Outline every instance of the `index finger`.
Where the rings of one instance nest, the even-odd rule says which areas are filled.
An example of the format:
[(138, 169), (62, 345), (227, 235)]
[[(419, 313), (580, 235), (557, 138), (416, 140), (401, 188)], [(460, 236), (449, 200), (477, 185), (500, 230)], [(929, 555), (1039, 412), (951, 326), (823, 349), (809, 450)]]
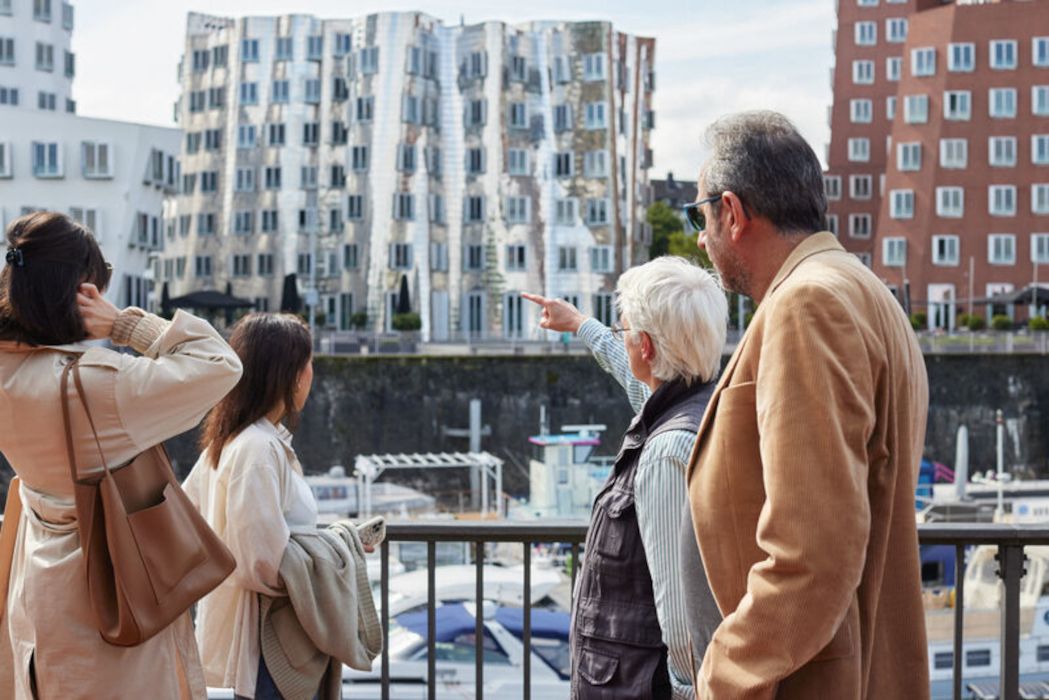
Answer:
[(545, 306), (550, 303), (550, 300), (540, 295), (537, 295), (525, 292), (521, 292), (521, 296), (527, 300), (540, 305)]

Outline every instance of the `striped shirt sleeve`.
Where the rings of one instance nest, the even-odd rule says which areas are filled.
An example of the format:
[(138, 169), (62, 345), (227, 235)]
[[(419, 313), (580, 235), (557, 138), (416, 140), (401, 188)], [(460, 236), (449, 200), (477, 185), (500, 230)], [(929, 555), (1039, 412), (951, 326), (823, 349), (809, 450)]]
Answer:
[(674, 430), (655, 436), (643, 448), (635, 477), (634, 487), (637, 518), (653, 585), (656, 610), (663, 634), (663, 641), (668, 649), (668, 666), (674, 700), (692, 700), (695, 696), (692, 686), (693, 674), (684, 597), (680, 579), (680, 550), (679, 543), (681, 520), (687, 500), (686, 465), (695, 440), (695, 434), (688, 431)]
[(650, 388), (635, 378), (630, 369), (627, 352), (622, 341), (616, 339), (609, 328), (593, 318), (588, 318), (581, 325), (576, 334), (584, 342), (591, 351), (599, 366), (614, 377), (625, 389), (633, 410), (639, 412), (651, 393)]

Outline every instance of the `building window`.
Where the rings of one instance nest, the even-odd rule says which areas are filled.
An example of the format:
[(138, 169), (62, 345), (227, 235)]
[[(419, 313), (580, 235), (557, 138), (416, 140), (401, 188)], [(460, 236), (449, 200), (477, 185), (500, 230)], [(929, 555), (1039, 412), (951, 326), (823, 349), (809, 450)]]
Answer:
[(273, 123), (268, 125), (268, 142), (271, 147), (277, 147), (284, 146), (286, 142), (286, 129), (284, 123)]
[(906, 263), (906, 259), (907, 239), (899, 237), (887, 237), (882, 240), (882, 247), (883, 265), (887, 267), (904, 267)]
[(1031, 210), (1033, 214), (1049, 214), (1049, 184), (1043, 183), (1031, 184)]
[(37, 21), (50, 23), (52, 18), (51, 0), (33, 0), (33, 19)]
[(277, 190), (281, 189), (281, 183), (282, 179), (281, 174), (281, 168), (278, 166), (265, 167), (265, 188), (271, 190)]
[(902, 57), (888, 57), (886, 60), (886, 80), (890, 82), (898, 82), (900, 79), (902, 71)]
[(262, 253), (264, 254), (258, 254), (256, 260), (256, 268), (258, 276), (272, 276), (274, 269), (274, 258), (272, 254)]
[(911, 51), (911, 75), (917, 77), (925, 77), (935, 75), (935, 63), (936, 55), (935, 48), (929, 47), (917, 48)]
[(573, 198), (557, 199), (555, 205), (555, 225), (572, 226), (576, 224), (577, 214), (577, 200)]
[(56, 111), (56, 94), (47, 92), (41, 91), (38, 94), (38, 108), (42, 110), (51, 111)]
[(468, 223), (479, 223), (485, 220), (485, 199), (483, 195), (473, 195), (465, 198), (464, 206), (465, 212), (464, 220)]
[(609, 224), (609, 200), (601, 198), (590, 198), (586, 200), (586, 222), (588, 226)]
[(379, 47), (367, 47), (361, 50), (359, 64), (362, 74), (373, 74), (378, 72), (379, 62)]
[(279, 215), (279, 211), (275, 209), (261, 210), (261, 229), (263, 233), (272, 233), (278, 231)]
[(932, 260), (934, 265), (943, 266), (957, 266), (959, 263), (959, 237), (955, 235), (936, 235), (932, 237)]
[(940, 165), (943, 168), (956, 169), (963, 169), (967, 167), (967, 140), (960, 138), (940, 139)]
[(322, 59), (323, 55), (323, 36), (317, 35), (307, 36), (307, 60), (318, 61)]
[(96, 239), (101, 239), (102, 233), (99, 227), (99, 214), (97, 209), (80, 207), (72, 207), (69, 212), (72, 219), (89, 230), (93, 234)]
[(212, 277), (212, 260), (211, 256), (196, 255), (195, 260), (195, 277)]
[(404, 95), (402, 99), (402, 121), (411, 124), (421, 124), (420, 98), (413, 95)]
[(526, 255), (527, 249), (525, 245), (518, 244), (506, 245), (506, 269), (509, 271), (522, 271), (526, 270), (526, 264), (527, 260)]
[(255, 82), (242, 82), (239, 89), (240, 103), (244, 105), (254, 105), (258, 104), (258, 84)]
[(369, 157), (368, 146), (361, 145), (351, 147), (351, 165), (354, 172), (364, 172), (368, 170), (369, 166)]
[(936, 188), (936, 212), (938, 216), (946, 218), (959, 218), (963, 216), (964, 212), (964, 191), (962, 187), (952, 187), (945, 186)]
[(225, 87), (213, 87), (208, 89), (208, 109), (220, 109), (225, 106), (226, 98), (226, 91)]
[(4, 37), (0, 37), (0, 65), (7, 65), (11, 66), (15, 65), (15, 51), (14, 38)]
[(591, 178), (603, 178), (608, 176), (607, 160), (608, 162), (607, 152), (603, 150), (597, 150), (595, 151), (589, 151), (584, 154), (584, 176)]
[(32, 142), (32, 167), (33, 175), (38, 178), (58, 178), (63, 176), (61, 152), (60, 144), (56, 142)]
[(222, 132), (218, 129), (209, 129), (204, 131), (204, 148), (208, 151), (216, 151), (221, 150), (222, 140)]
[(425, 158), (426, 168), (429, 174), (435, 176), (439, 176), (441, 172), (441, 152), (439, 147), (435, 146), (428, 146), (424, 152)]
[(198, 91), (191, 91), (189, 94), (189, 113), (198, 113), (204, 111), (206, 104), (206, 92), (202, 90)]
[(274, 61), (291, 61), (293, 58), (293, 37), (276, 37), (275, 48)]
[(561, 133), (572, 130), (573, 126), (572, 113), (571, 105), (567, 104), (554, 105), (554, 129), (555, 133)]
[(1032, 87), (1032, 114), (1036, 116), (1049, 116), (1049, 85), (1037, 85)]
[(838, 215), (834, 214), (826, 214), (826, 222), (827, 230), (836, 236), (839, 236), (839, 230)]
[(886, 113), (886, 119), (891, 122), (895, 119), (897, 99), (896, 96), (888, 96), (885, 101)]
[(486, 100), (482, 99), (475, 99), (469, 101), (465, 110), (464, 119), (466, 127), (475, 127), (482, 126), (486, 123), (487, 105)]
[(416, 152), (414, 144), (402, 143), (398, 145), (397, 164), (397, 169), (402, 172), (409, 173), (413, 173), (416, 168)]
[(988, 189), (988, 197), (989, 213), (994, 216), (1015, 216), (1016, 212), (1016, 187), (1012, 185), (991, 185)]
[(996, 118), (1015, 118), (1017, 113), (1017, 92), (1015, 88), (991, 88), (989, 91), (989, 116)]
[(525, 102), (511, 102), (508, 109), (509, 123), (510, 128), (524, 129), (528, 127), (527, 110)]
[(890, 43), (905, 43), (908, 32), (908, 20), (905, 18), (890, 18), (886, 20), (886, 41)]
[(528, 152), (524, 149), (510, 148), (508, 151), (508, 173), (511, 175), (529, 175)]
[(909, 219), (914, 217), (914, 190), (892, 190), (890, 193), (890, 217), (896, 219)]
[(472, 272), (482, 271), (485, 267), (484, 262), (484, 247), (479, 244), (469, 244), (464, 246), (463, 251), (463, 267), (465, 271)]
[(245, 63), (250, 62), (258, 62), (259, 58), (259, 41), (256, 39), (243, 39), (241, 43), (241, 61)]
[(911, 124), (923, 124), (928, 122), (928, 95), (906, 95), (904, 102), (904, 122)]
[(868, 138), (863, 137), (848, 138), (848, 159), (852, 162), (868, 162), (870, 159), (870, 143)]
[(357, 268), (359, 263), (358, 256), (358, 248), (357, 244), (343, 244), (343, 268), (347, 270), (352, 270)]
[(1017, 141), (1015, 137), (989, 137), (989, 165), (997, 167), (1015, 167), (1017, 159)]
[(863, 239), (870, 238), (872, 225), (872, 218), (870, 214), (849, 214), (849, 233), (850, 237)]
[(304, 101), (308, 104), (319, 104), (321, 100), (321, 83), (320, 79), (306, 79), (304, 84), (305, 86), (305, 90)]
[(1015, 236), (1012, 234), (991, 234), (988, 238), (988, 263), (996, 265), (1011, 265), (1015, 264)]
[(1036, 134), (1031, 136), (1031, 163), (1037, 165), (1049, 165), (1049, 134)]
[(555, 175), (558, 177), (570, 177), (574, 174), (574, 170), (573, 166), (574, 160), (572, 152), (559, 152), (554, 154)]
[(529, 223), (530, 217), (531, 201), (529, 197), (521, 196), (511, 196), (506, 198), (505, 203), (505, 210), (506, 220), (508, 224), (522, 224)]
[(868, 175), (850, 175), (850, 196), (852, 199), (867, 200), (871, 198), (872, 190), (872, 176)]
[(897, 144), (897, 168), (901, 171), (917, 171), (921, 169), (921, 142), (909, 142)]
[(558, 271), (563, 272), (573, 272), (577, 271), (577, 251), (575, 247), (569, 246), (558, 246)]
[(835, 175), (824, 175), (823, 178), (824, 183), (825, 195), (828, 200), (839, 200), (841, 197), (841, 176)]
[(394, 218), (398, 220), (414, 220), (414, 195), (407, 193), (394, 193)]
[(239, 167), (236, 171), (236, 176), (235, 191), (240, 192), (253, 192), (255, 189), (255, 169), (252, 167)]
[(244, 149), (256, 147), (256, 127), (253, 125), (238, 125), (238, 148)]
[(467, 149), (466, 154), (466, 172), (470, 175), (476, 175), (485, 172), (486, 157), (485, 151), (483, 147), (475, 147)]
[(968, 121), (971, 117), (971, 93), (968, 91), (946, 91), (944, 94), (944, 118), (950, 120)]
[(219, 45), (212, 48), (212, 65), (216, 68), (224, 68), (228, 66), (228, 57), (229, 49), (228, 45)]
[(364, 199), (363, 195), (358, 194), (348, 195), (347, 202), (347, 218), (350, 220), (362, 220), (364, 217)]
[(872, 101), (869, 99), (850, 99), (850, 121), (854, 123), (870, 123), (872, 120)]
[(35, 64), (36, 70), (48, 72), (53, 72), (54, 56), (54, 49), (53, 45), (40, 42), (36, 42), (36, 59)]
[(854, 60), (852, 64), (853, 72), (853, 84), (873, 84), (874, 80), (874, 65), (873, 61), (867, 60)]
[(412, 245), (404, 243), (394, 243), (389, 245), (389, 268), (397, 270), (407, 270), (411, 269), (413, 262)]
[(271, 91), (271, 102), (279, 104), (288, 103), (290, 99), (289, 81), (285, 79), (273, 81)]
[(83, 141), (81, 145), (82, 165), (82, 173), (85, 178), (109, 178), (113, 176), (110, 154), (111, 147), (109, 143), (88, 141)]
[(211, 235), (215, 233), (216, 229), (216, 217), (214, 213), (199, 213), (197, 216), (197, 231), (198, 235)]
[(603, 129), (607, 128), (606, 109), (606, 104), (603, 102), (589, 102), (585, 104), (585, 128), (589, 130)]
[(854, 28), (854, 34), (855, 44), (859, 46), (874, 46), (877, 42), (877, 26), (876, 22), (870, 21), (860, 21), (855, 23)]
[(1049, 263), (1049, 233), (1035, 233), (1031, 235), (1031, 262), (1041, 264)]
[(606, 79), (606, 73), (605, 54), (601, 53), (583, 54), (583, 64), (584, 68), (583, 75), (583, 80), (587, 82), (601, 81)]
[(950, 43), (947, 50), (948, 62), (948, 71), (955, 72), (972, 72), (975, 68), (975, 45), (972, 43)]
[(340, 121), (333, 121), (331, 124), (331, 141), (333, 145), (346, 145), (348, 141), (348, 137), (349, 131), (344, 122)]
[(19, 92), (18, 88), (14, 88), (0, 87), (0, 105), (19, 106)]
[(939, 652), (934, 655), (934, 669), (940, 670), (953, 668), (953, 652)]
[(594, 246), (590, 248), (590, 266), (591, 272), (604, 274), (612, 272), (613, 266), (613, 251), (612, 246), (603, 245), (601, 246)]
[(237, 234), (252, 234), (254, 229), (253, 224), (254, 216), (252, 211), (238, 211), (234, 213), (234, 223), (233, 232)]
[(356, 121), (363, 123), (371, 122), (373, 120), (374, 108), (374, 98), (371, 96), (365, 96), (356, 98), (355, 109), (355, 115)]
[(1016, 40), (992, 40), (989, 47), (990, 55), (990, 68), (997, 70), (1014, 70), (1017, 66), (1017, 44)]

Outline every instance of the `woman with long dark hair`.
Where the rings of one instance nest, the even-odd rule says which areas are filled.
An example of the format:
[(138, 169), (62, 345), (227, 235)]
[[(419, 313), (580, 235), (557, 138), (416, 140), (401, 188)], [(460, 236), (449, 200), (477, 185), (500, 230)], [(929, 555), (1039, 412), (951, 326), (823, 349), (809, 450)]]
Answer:
[(184, 484), (187, 493), (233, 553), (237, 563), (236, 572), (198, 605), (197, 633), (208, 685), (233, 688), (238, 698), (280, 698), (260, 651), (259, 595), (278, 596), (286, 595), (278, 571), (292, 532), (317, 530), (317, 506), (291, 444), (291, 432), (309, 395), (313, 380), (311, 335), (298, 316), (259, 313), (246, 316), (235, 327), (229, 342), (245, 366), (241, 381), (207, 416), (201, 442), (202, 454)]
[[(208, 323), (180, 310), (170, 322), (135, 307), (119, 310), (102, 296), (112, 274), (95, 239), (87, 230), (60, 213), (40, 212), (17, 218), (6, 230), (5, 266), (0, 273), (0, 448), (20, 479), (21, 518), (5, 518), (4, 529), (17, 528), (10, 560), (10, 578), (0, 635), (10, 635), (11, 649), (0, 655), (0, 697), (32, 698), (115, 697), (203, 697), (206, 688), (188, 614), (137, 647), (115, 647), (103, 641), (89, 603), (87, 576), (81, 552), (68, 449), (72, 451), (81, 476), (101, 468), (100, 450), (114, 470), (146, 449), (195, 426), (203, 416), (240, 378), (241, 365), (235, 353)], [(99, 445), (75, 390), (63, 397), (60, 382), (66, 365), (77, 360)], [(140, 357), (82, 343), (92, 339), (107, 339), (114, 345), (132, 347)], [(62, 406), (69, 401), (71, 433), (68, 448)]]

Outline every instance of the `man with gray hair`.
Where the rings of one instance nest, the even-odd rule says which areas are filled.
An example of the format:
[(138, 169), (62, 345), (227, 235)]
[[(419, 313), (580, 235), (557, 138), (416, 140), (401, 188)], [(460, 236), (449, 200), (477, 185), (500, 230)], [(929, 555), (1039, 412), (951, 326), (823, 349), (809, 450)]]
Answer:
[(541, 328), (577, 334), (589, 347), (600, 366), (619, 380), (637, 414), (629, 427), (609, 478), (595, 499), (582, 565), (577, 581), (572, 619), (572, 700), (619, 698), (693, 699), (693, 671), (681, 584), (678, 539), (686, 504), (685, 470), (699, 421), (720, 366), (727, 327), (727, 302), (723, 291), (709, 273), (679, 257), (663, 257), (626, 271), (617, 284), (618, 323), (611, 330), (565, 301), (526, 294), (522, 296), (542, 306)]
[[(889, 290), (824, 227), (826, 206), (820, 165), (813, 151), (786, 118), (770, 111), (726, 116), (707, 131), (712, 154), (700, 172), (697, 201), (685, 209), (691, 223), (701, 229), (697, 244), (707, 251), (727, 289), (751, 297), (759, 306), (718, 383), (700, 426), (688, 470), (689, 496), (696, 537), (712, 594), (724, 618), (709, 643), (696, 682), (699, 699), (817, 698), (895, 700), (927, 698), (930, 693), (914, 497), (925, 432), (929, 388), (923, 358), (906, 316)], [(686, 596), (700, 600), (707, 593), (698, 586)]]

